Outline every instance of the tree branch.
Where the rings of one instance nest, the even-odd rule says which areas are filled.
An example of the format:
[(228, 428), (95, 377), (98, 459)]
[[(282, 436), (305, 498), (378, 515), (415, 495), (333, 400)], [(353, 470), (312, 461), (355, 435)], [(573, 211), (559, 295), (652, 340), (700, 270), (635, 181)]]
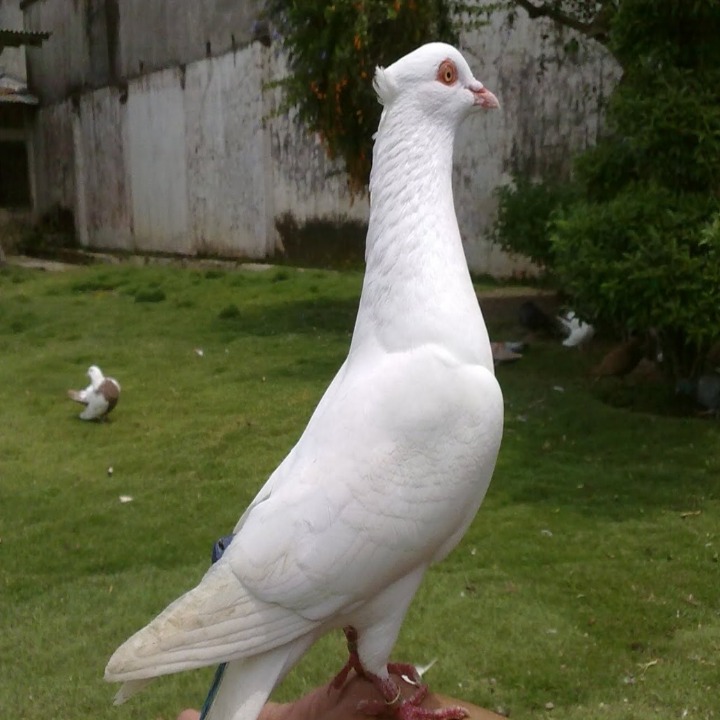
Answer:
[(608, 14), (602, 11), (606, 8), (601, 8), (590, 22), (583, 22), (576, 17), (564, 12), (557, 7), (546, 2), (536, 6), (531, 0), (514, 0), (515, 4), (523, 8), (531, 19), (542, 17), (547, 17), (557, 23), (575, 30), (580, 33), (603, 44), (607, 44), (609, 39)]

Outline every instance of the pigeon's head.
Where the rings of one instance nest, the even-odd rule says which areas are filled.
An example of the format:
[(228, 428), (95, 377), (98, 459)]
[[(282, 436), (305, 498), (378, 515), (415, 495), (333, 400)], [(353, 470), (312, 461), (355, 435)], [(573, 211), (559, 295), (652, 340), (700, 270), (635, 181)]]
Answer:
[(99, 367), (94, 365), (93, 365), (88, 368), (87, 374), (91, 382), (94, 386), (102, 381), (104, 377)]
[(498, 108), (500, 104), (494, 94), (485, 88), (481, 82), (474, 77), (465, 59), (457, 49), (445, 43), (429, 43), (406, 55), (386, 68), (377, 68), (374, 81), (374, 86), (379, 99), (386, 109), (396, 104), (407, 103), (424, 114), (449, 118), (459, 124), (472, 110)]

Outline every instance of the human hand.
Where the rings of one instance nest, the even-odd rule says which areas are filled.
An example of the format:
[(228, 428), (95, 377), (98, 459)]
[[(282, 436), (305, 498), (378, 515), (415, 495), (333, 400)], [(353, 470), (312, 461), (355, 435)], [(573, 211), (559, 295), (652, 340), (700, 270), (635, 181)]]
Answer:
[[(341, 689), (337, 690), (327, 685), (317, 688), (298, 700), (290, 703), (267, 703), (257, 720), (368, 720), (368, 715), (357, 709), (361, 703), (383, 703), (383, 698), (373, 684), (357, 676), (353, 676)], [(430, 692), (420, 706), (429, 709), (437, 709), (460, 706), (466, 709), (468, 720), (504, 720), (502, 716), (466, 702)], [(414, 685), (409, 684), (400, 677), (394, 676), (405, 698), (418, 690)], [(187, 709), (180, 713), (177, 720), (199, 720), (199, 712)], [(386, 713), (378, 717), (393, 718), (392, 710), (388, 709)]]

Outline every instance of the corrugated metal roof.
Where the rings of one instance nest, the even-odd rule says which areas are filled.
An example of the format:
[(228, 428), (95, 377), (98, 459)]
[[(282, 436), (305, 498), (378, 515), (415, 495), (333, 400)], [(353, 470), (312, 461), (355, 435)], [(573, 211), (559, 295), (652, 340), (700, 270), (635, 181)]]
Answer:
[(19, 47), (23, 45), (28, 45), (40, 47), (43, 41), (49, 38), (51, 34), (50, 32), (35, 31), (17, 30), (0, 28), (0, 47)]
[(2, 73), (0, 73), (0, 103), (17, 103), (31, 105), (38, 105), (38, 98), (29, 92), (25, 82), (13, 76)]

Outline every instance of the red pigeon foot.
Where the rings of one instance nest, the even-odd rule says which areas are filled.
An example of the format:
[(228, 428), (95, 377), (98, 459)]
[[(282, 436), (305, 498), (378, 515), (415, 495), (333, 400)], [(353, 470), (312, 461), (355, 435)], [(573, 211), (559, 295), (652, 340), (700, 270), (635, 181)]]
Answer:
[(348, 661), (332, 681), (329, 688), (336, 689), (340, 689), (345, 683), (351, 670), (355, 670), (356, 673), (362, 677), (366, 676), (364, 669), (360, 661), (357, 650), (357, 630), (351, 626), (346, 626), (343, 630), (345, 635), (349, 654)]
[(400, 720), (460, 720), (468, 715), (467, 711), (460, 706), (435, 709), (427, 709), (420, 706), (428, 692), (428, 686), (422, 682), (422, 678), (416, 667), (408, 663), (388, 663), (387, 668), (388, 672), (399, 676), (407, 683), (417, 688), (413, 694), (403, 699), (399, 685), (390, 677), (382, 678), (367, 672), (360, 661), (357, 649), (357, 630), (352, 625), (342, 628), (346, 638), (349, 655), (348, 661), (330, 684), (330, 688), (339, 689), (344, 685), (351, 670), (355, 670), (358, 675), (372, 682), (385, 700), (367, 700), (359, 703), (357, 710), (364, 715), (377, 716), (387, 713), (388, 709)]
[(391, 672), (398, 672), (412, 684), (417, 685), (417, 689), (411, 696), (403, 698), (400, 688), (391, 677), (383, 678), (365, 673), (384, 697), (384, 701), (363, 701), (358, 706), (358, 711), (364, 714), (374, 716), (387, 713), (389, 709), (398, 720), (461, 720), (468, 716), (468, 711), (459, 706), (432, 709), (422, 708), (421, 704), (428, 694), (428, 686), (421, 683), (419, 674), (413, 666), (406, 664), (389, 664), (387, 669)]

